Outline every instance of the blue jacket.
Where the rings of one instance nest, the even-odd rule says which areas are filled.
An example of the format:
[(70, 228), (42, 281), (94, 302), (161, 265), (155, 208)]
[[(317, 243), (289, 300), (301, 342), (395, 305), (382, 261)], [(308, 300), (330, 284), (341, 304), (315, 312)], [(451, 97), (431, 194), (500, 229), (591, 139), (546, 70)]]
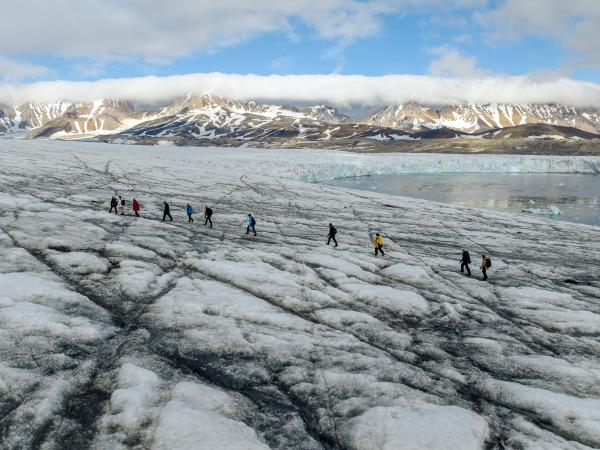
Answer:
[(190, 207), (192, 206), (188, 204), (187, 207), (187, 213), (188, 215), (192, 215), (193, 211), (192, 207)]
[(247, 222), (248, 226), (251, 226), (252, 224), (252, 216), (248, 216), (247, 218)]

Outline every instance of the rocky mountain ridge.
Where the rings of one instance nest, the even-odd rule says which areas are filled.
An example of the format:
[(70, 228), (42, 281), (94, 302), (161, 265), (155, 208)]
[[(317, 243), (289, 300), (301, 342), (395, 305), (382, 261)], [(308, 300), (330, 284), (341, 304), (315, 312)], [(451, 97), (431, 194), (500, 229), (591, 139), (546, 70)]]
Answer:
[(141, 109), (128, 101), (118, 100), (100, 100), (89, 103), (58, 102), (49, 104), (29, 103), (16, 106), (0, 105), (0, 134), (18, 134), (30, 138), (59, 139), (97, 139), (108, 141), (139, 143), (156, 143), (164, 140), (187, 145), (201, 145), (206, 142), (216, 145), (296, 146), (312, 142), (351, 141), (355, 144), (381, 143), (427, 139), (469, 138), (486, 139), (532, 138), (549, 139), (592, 139), (600, 137), (600, 110), (547, 104), (514, 105), (500, 104), (487, 105), (469, 104), (435, 107), (412, 103), (387, 106), (363, 119), (354, 119), (327, 105), (317, 105), (301, 109), (291, 106), (242, 101), (207, 94), (200, 96), (186, 95), (157, 108)]
[(570, 127), (597, 134), (600, 132), (600, 111), (592, 108), (580, 108), (551, 104), (524, 104), (520, 105), (502, 104), (490, 104), (486, 105), (474, 104), (453, 105), (436, 108), (423, 105), (416, 103), (386, 106), (367, 118), (363, 119), (362, 123), (406, 130), (421, 130), (425, 128), (435, 129), (445, 127), (468, 133), (531, 124), (541, 124)]

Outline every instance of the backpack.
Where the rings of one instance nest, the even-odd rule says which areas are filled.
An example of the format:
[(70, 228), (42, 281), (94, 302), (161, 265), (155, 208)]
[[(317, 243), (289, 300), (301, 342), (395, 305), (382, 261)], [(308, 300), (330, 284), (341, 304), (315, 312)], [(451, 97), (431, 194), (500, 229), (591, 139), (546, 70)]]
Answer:
[(490, 268), (492, 264), (490, 258), (486, 258), (485, 268), (486, 266), (486, 268)]
[(251, 225), (254, 226), (256, 225), (256, 221), (254, 217), (252, 215), (251, 221)]
[(125, 205), (125, 201), (123, 198), (121, 201), (121, 205), (124, 206)]
[(334, 227), (331, 228), (331, 233), (332, 235), (336, 235), (337, 233), (337, 229)]

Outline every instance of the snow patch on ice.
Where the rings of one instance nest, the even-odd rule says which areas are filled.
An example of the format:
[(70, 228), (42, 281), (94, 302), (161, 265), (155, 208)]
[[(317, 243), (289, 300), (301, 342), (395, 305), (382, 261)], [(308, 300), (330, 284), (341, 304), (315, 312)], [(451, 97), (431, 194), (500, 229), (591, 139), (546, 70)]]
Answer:
[(418, 282), (426, 280), (430, 278), (428, 271), (422, 267), (401, 263), (397, 263), (382, 270), (381, 275), (388, 277), (397, 279), (401, 281), (414, 282)]
[(416, 404), (412, 406), (374, 407), (352, 420), (347, 430), (347, 444), (349, 448), (357, 450), (395, 450), (399, 449), (422, 450), (480, 450), (483, 446), (488, 430), (486, 422), (483, 418), (467, 410), (453, 406), (444, 406), (425, 404)]
[(486, 394), (495, 400), (509, 406), (528, 411), (544, 423), (548, 423), (555, 427), (565, 434), (594, 447), (600, 446), (600, 400), (591, 398), (580, 398), (543, 389), (529, 387), (518, 383), (495, 380), (488, 380), (480, 383), (479, 388)]
[(420, 315), (429, 313), (429, 306), (427, 301), (420, 295), (412, 291), (402, 290), (388, 286), (374, 285), (368, 285), (357, 283), (347, 283), (343, 285), (343, 289), (349, 292), (352, 297), (374, 306), (379, 306), (399, 314), (406, 315)]
[(234, 400), (222, 391), (207, 386), (186, 382), (178, 384), (174, 389), (170, 400), (161, 412), (158, 423), (155, 439), (152, 450), (187, 450), (195, 448), (202, 448), (218, 450), (246, 449), (251, 450), (269, 450), (268, 446), (259, 440), (254, 430), (235, 418), (239, 413), (239, 406), (235, 404)]
[(70, 272), (81, 274), (85, 274), (98, 273), (102, 274), (107, 273), (110, 267), (110, 263), (106, 259), (98, 257), (94, 254), (85, 252), (78, 252), (58, 253), (49, 254), (49, 259), (57, 265), (61, 269)]

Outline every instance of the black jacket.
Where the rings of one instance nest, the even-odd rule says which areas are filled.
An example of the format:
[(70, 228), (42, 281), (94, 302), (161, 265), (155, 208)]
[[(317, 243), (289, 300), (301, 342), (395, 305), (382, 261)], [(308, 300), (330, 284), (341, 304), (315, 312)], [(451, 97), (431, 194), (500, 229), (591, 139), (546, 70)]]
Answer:
[(470, 264), (471, 262), (470, 256), (468, 251), (464, 251), (462, 255), (462, 258), (460, 262), (466, 264)]

